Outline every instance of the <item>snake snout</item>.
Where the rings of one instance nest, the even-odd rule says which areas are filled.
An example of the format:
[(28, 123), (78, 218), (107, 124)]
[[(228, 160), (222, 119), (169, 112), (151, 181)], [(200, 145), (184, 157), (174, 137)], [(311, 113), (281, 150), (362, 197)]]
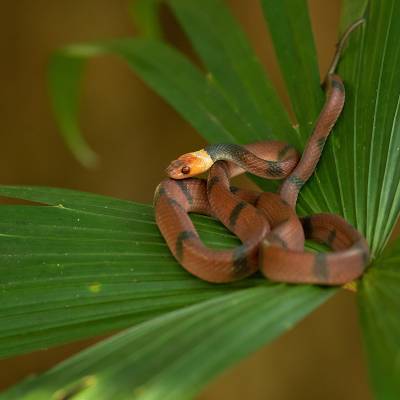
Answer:
[(178, 159), (171, 162), (166, 169), (166, 174), (170, 177), (176, 179), (180, 179), (184, 177), (182, 173), (182, 168), (183, 168), (187, 165), (183, 161)]

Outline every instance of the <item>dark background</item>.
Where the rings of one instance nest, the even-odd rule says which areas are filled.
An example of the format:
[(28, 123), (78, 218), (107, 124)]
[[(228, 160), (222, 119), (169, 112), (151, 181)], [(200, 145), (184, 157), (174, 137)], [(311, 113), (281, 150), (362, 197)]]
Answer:
[[(58, 132), (48, 99), (46, 71), (49, 56), (53, 50), (70, 43), (131, 35), (136, 33), (128, 12), (128, 1), (82, 0), (57, 1), (53, 0), (20, 1), (2, 0), (0, 17), (0, 46), (2, 58), (0, 65), (0, 117), (1, 135), (0, 158), (0, 183), (5, 184), (26, 184), (62, 187), (94, 192), (137, 201), (150, 202), (155, 186), (163, 177), (163, 169), (169, 161), (182, 153), (200, 148), (204, 143), (203, 139), (165, 103), (130, 71), (122, 61), (113, 57), (99, 58), (89, 62), (82, 90), (81, 113), (81, 125), (89, 142), (101, 158), (99, 166), (93, 170), (88, 170), (79, 165), (66, 148)], [(364, 359), (361, 347), (355, 296), (348, 292), (342, 292), (303, 321), (294, 329), (227, 372), (213, 383), (198, 397), (202, 400), (221, 399), (352, 399), (370, 399)], [(278, 88), (283, 100), (287, 100), (257, 0), (229, 0), (231, 9), (244, 28), (259, 56)], [(327, 68), (336, 43), (340, 4), (338, 0), (313, 0), (309, 2), (322, 76)], [(0, 388), (4, 388), (31, 373), (42, 371), (88, 344), (87, 341), (12, 359), (0, 361)], [(190, 46), (168, 10), (162, 10), (163, 25), (168, 39), (176, 46), (193, 56)]]

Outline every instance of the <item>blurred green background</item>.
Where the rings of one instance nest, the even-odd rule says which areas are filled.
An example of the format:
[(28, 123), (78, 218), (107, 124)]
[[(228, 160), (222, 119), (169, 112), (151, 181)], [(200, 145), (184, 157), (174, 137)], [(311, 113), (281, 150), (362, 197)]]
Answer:
[[(89, 191), (142, 202), (151, 202), (154, 188), (163, 177), (164, 166), (179, 154), (202, 147), (204, 140), (165, 103), (133, 74), (121, 60), (111, 57), (98, 58), (89, 62), (82, 91), (81, 106), (81, 125), (89, 142), (100, 157), (100, 164), (95, 170), (87, 170), (80, 166), (66, 148), (58, 132), (50, 105), (47, 88), (46, 69), (51, 52), (67, 44), (136, 34), (128, 10), (128, 1), (85, 0), (81, 1), (21, 0), (17, 1), (3, 0), (0, 18), (0, 40), (3, 57), (0, 66), (1, 91), (0, 100), (1, 140), (0, 153), (0, 182), (4, 184), (23, 184), (53, 186)], [(285, 335), (227, 372), (212, 384), (198, 397), (202, 400), (251, 398), (249, 399), (370, 399), (357, 319), (355, 296), (343, 291)], [(283, 98), (287, 99), (257, 0), (229, 0), (229, 5), (243, 27)], [(85, 341), (0, 362), (0, 389), (5, 388), (30, 374), (42, 371), (92, 342)], [(326, 70), (334, 50), (339, 19), (340, 0), (311, 0), (309, 4), (322, 75)], [(190, 56), (194, 57), (188, 42), (167, 9), (162, 9), (162, 22), (168, 40)]]

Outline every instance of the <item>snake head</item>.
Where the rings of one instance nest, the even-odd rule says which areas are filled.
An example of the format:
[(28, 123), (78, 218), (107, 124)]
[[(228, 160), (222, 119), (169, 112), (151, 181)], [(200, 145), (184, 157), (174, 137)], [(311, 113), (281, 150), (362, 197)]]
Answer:
[(212, 166), (213, 162), (209, 154), (203, 149), (198, 151), (185, 154), (181, 156), (176, 160), (172, 161), (166, 170), (167, 175), (171, 178), (176, 179), (182, 179), (198, 175), (208, 170)]

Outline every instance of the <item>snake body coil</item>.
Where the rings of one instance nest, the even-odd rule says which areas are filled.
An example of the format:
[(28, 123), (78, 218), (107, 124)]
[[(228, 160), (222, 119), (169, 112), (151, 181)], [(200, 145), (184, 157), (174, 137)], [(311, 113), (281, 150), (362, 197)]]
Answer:
[[(259, 270), (270, 280), (285, 282), (331, 285), (343, 284), (358, 278), (363, 272), (369, 260), (369, 249), (366, 241), (360, 233), (339, 216), (331, 214), (317, 214), (301, 219), (296, 215), (295, 208), (299, 191), (315, 170), (327, 138), (343, 109), (345, 97), (344, 85), (340, 77), (333, 73), (338, 59), (337, 55), (325, 81), (326, 101), (300, 159), (295, 149), (286, 143), (274, 141), (254, 143), (244, 146), (229, 144), (211, 145), (200, 151), (186, 154), (170, 164), (167, 171), (171, 178), (161, 182), (156, 191), (155, 202), (156, 220), (160, 230), (173, 254), (186, 270), (204, 280), (212, 282), (229, 282), (244, 278)], [(202, 213), (217, 218), (241, 240), (242, 244), (231, 250), (212, 250), (203, 244), (189, 216), (189, 212)], [(245, 171), (269, 179), (284, 179), (278, 194), (254, 192), (230, 187), (229, 179)], [(327, 253), (316, 253), (304, 251), (304, 239), (311, 239), (328, 246), (334, 251)], [(210, 169), (207, 181), (190, 177)], [(351, 26), (338, 46), (338, 53), (343, 48), (343, 41), (360, 22)]]

